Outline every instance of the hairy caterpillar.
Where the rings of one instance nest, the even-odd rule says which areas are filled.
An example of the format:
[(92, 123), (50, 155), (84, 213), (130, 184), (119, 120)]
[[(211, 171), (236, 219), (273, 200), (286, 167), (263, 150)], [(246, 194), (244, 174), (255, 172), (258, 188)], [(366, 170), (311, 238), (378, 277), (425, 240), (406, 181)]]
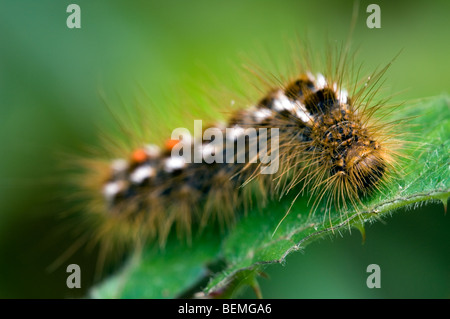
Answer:
[(401, 143), (393, 132), (400, 122), (382, 123), (383, 116), (392, 111), (385, 100), (375, 101), (381, 80), (389, 65), (357, 81), (359, 70), (345, 49), (328, 57), (323, 70), (315, 70), (307, 54), (301, 54), (297, 67), (291, 70), (292, 75), (271, 76), (254, 73), (255, 77), (260, 78), (263, 94), (250, 105), (238, 105), (236, 110), (227, 109), (225, 113), (231, 113), (226, 124), (214, 124), (202, 129), (201, 136), (193, 136), (186, 130), (177, 131), (162, 147), (144, 143), (132, 151), (106, 161), (91, 159), (82, 161), (83, 173), (78, 181), (85, 207), (85, 214), (96, 228), (88, 239), (102, 243), (104, 252), (118, 247), (156, 240), (162, 248), (170, 232), (174, 229), (180, 238), (189, 241), (194, 229), (198, 231), (216, 222), (223, 227), (232, 225), (238, 212), (251, 205), (256, 195), (258, 204), (263, 207), (266, 201), (281, 198), (290, 192), (310, 197), (312, 214), (321, 203), (325, 207), (324, 220), (331, 209), (338, 209), (344, 217), (349, 208), (357, 209), (362, 205), (361, 198), (377, 190), (395, 171), (396, 158), (400, 155)]

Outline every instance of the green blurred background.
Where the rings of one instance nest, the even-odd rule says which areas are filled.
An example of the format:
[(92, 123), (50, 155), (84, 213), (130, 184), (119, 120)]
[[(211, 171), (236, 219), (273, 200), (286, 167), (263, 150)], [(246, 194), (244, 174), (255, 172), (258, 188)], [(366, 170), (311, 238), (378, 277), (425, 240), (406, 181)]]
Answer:
[[(82, 297), (93, 280), (92, 267), (95, 251), (80, 251), (70, 261), (80, 264), (82, 271), (82, 290), (67, 289), (65, 267), (50, 272), (47, 268), (75, 238), (74, 234), (59, 229), (59, 215), (67, 209), (60, 201), (60, 187), (66, 177), (58, 173), (59, 151), (80, 151), (87, 145), (98, 145), (98, 130), (111, 120), (101, 98), (103, 93), (110, 105), (134, 103), (142, 88), (163, 111), (178, 104), (176, 97), (212, 77), (220, 80), (222, 87), (233, 87), (236, 75), (232, 66), (241, 64), (241, 53), (250, 57), (263, 48), (275, 52), (300, 35), (308, 34), (310, 42), (320, 47), (326, 38), (342, 42), (347, 38), (354, 1), (239, 1), (235, 0), (219, 1), (83, 1), (44, 1), (0, 0), (0, 298), (17, 298)], [(397, 214), (383, 222), (368, 226), (366, 242), (363, 246), (358, 232), (312, 243), (304, 252), (291, 255), (284, 266), (277, 265), (267, 268), (269, 278), (261, 281), (263, 296), (272, 298), (450, 298), (450, 217), (445, 215), (441, 203)], [(385, 64), (402, 51), (386, 76), (387, 93), (402, 92), (395, 100), (414, 100), (447, 92), (450, 81), (450, 23), (448, 17), (450, 2), (444, 1), (376, 1), (381, 7), (381, 29), (368, 29), (365, 24), (367, 5), (374, 1), (361, 1), (353, 41), (359, 49), (358, 57), (368, 69)], [(81, 29), (68, 29), (66, 7), (73, 2), (81, 7)], [(381, 267), (381, 289), (368, 289), (366, 267), (373, 262)], [(243, 297), (253, 297), (252, 292), (246, 292)], [(167, 111), (167, 118), (177, 116)]]

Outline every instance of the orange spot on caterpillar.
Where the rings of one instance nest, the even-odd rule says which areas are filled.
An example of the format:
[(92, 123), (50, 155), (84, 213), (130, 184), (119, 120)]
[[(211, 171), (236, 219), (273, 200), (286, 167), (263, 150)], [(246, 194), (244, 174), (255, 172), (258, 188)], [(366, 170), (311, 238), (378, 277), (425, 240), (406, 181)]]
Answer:
[(133, 162), (137, 163), (141, 163), (145, 162), (148, 158), (148, 156), (145, 150), (141, 148), (142, 149), (136, 149), (132, 154), (131, 158)]
[(171, 151), (179, 142), (179, 140), (174, 139), (170, 139), (166, 141), (165, 146), (167, 150)]

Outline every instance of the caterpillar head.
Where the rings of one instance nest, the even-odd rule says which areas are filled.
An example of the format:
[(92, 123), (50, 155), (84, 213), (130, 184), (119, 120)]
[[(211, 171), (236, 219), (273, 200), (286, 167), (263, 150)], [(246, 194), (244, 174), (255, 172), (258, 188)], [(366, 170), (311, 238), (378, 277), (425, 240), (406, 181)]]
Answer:
[(359, 121), (350, 121), (345, 118), (330, 126), (322, 125), (318, 130), (323, 132), (323, 139), (318, 141), (323, 153), (322, 165), (326, 163), (331, 177), (338, 178), (344, 181), (347, 187), (353, 188), (356, 193), (367, 193), (380, 181), (386, 169), (388, 159), (385, 151), (379, 142), (364, 129)]
[(307, 108), (313, 116), (311, 128), (311, 143), (309, 147), (312, 151), (313, 162), (317, 163), (316, 176), (322, 176), (322, 183), (326, 191), (331, 191), (334, 202), (339, 205), (349, 199), (353, 204), (360, 202), (359, 198), (378, 188), (386, 175), (388, 167), (392, 161), (387, 145), (383, 145), (383, 138), (370, 120), (362, 115), (369, 112), (360, 112), (353, 105), (350, 97), (343, 98), (341, 94), (329, 86), (306, 95), (304, 102)]

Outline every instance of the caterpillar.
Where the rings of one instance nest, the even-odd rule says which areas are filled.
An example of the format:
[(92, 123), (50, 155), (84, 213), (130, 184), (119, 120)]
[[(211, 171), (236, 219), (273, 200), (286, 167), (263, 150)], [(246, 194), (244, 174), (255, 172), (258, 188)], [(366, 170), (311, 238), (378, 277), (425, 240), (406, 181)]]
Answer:
[(393, 109), (383, 100), (375, 101), (381, 81), (389, 65), (357, 81), (360, 69), (354, 66), (353, 57), (343, 50), (334, 58), (328, 58), (324, 71), (314, 71), (306, 55), (299, 55), (304, 61), (288, 76), (254, 75), (261, 80), (264, 93), (250, 105), (231, 107), (224, 113), (231, 113), (226, 123), (215, 123), (200, 129), (201, 135), (194, 136), (186, 129), (175, 130), (163, 145), (143, 144), (121, 157), (107, 160), (91, 159), (81, 160), (83, 173), (77, 181), (85, 206), (83, 210), (97, 228), (90, 236), (91, 240), (102, 244), (105, 251), (117, 249), (112, 247), (132, 245), (138, 243), (157, 242), (162, 249), (170, 233), (175, 230), (180, 240), (190, 241), (194, 230), (199, 231), (213, 224), (219, 224), (222, 229), (232, 226), (238, 217), (237, 212), (244, 211), (256, 201), (262, 208), (267, 201), (278, 199), (291, 192), (297, 192), (291, 208), (298, 196), (308, 196), (311, 203), (310, 215), (314, 213), (321, 202), (325, 208), (324, 221), (331, 209), (339, 210), (343, 218), (349, 209), (359, 209), (362, 204), (361, 198), (379, 190), (395, 173), (401, 142), (393, 132), (400, 122), (383, 123), (383, 117)]

